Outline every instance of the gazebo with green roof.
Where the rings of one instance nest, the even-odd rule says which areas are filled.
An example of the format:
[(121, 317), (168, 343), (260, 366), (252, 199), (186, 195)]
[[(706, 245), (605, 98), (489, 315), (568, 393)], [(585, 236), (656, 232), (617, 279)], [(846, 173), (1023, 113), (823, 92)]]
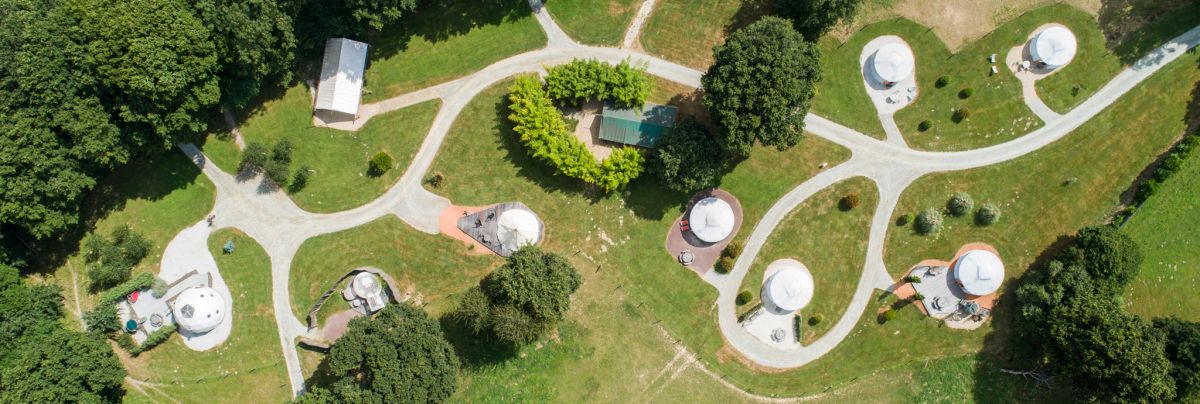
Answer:
[(641, 109), (622, 109), (606, 103), (601, 112), (601, 117), (599, 139), (607, 141), (647, 148), (653, 148), (665, 131), (674, 125), (679, 110), (673, 106), (648, 103)]

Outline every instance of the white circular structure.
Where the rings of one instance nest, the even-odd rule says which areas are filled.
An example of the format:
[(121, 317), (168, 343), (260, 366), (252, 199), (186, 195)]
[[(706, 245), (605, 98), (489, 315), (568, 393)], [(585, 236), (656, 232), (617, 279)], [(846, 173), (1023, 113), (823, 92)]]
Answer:
[(814, 282), (811, 274), (803, 264), (795, 260), (789, 259), (783, 259), (772, 262), (767, 268), (768, 272), (774, 271), (773, 275), (768, 279), (764, 288), (764, 294), (769, 301), (780, 309), (790, 312), (798, 310), (806, 306), (811, 301), (814, 291)]
[(1077, 42), (1073, 33), (1067, 28), (1060, 26), (1052, 26), (1042, 31), (1034, 37), (1030, 46), (1030, 53), (1034, 61), (1039, 62), (1050, 68), (1060, 67), (1070, 62), (1077, 52)]
[(1003, 264), (998, 256), (990, 251), (982, 250), (971, 250), (958, 258), (954, 270), (954, 276), (967, 294), (978, 296), (983, 296), (996, 292), (999, 288), (1004, 279), (1004, 269)]
[(377, 278), (374, 274), (367, 272), (361, 272), (353, 278), (351, 287), (356, 296), (364, 298), (369, 296), (378, 295), (381, 291), (381, 286)]
[(537, 243), (540, 239), (541, 235), (541, 225), (537, 217), (531, 212), (521, 209), (512, 209), (504, 212), (499, 216), (498, 223), (497, 236), (501, 244), (506, 248), (514, 251), (526, 245)]
[(889, 43), (880, 47), (871, 58), (870, 71), (873, 78), (881, 83), (890, 85), (908, 79), (912, 75), (914, 68), (914, 56), (910, 48), (902, 43)]
[(174, 319), (180, 328), (193, 333), (202, 333), (207, 332), (217, 327), (223, 319), (225, 314), (225, 300), (211, 287), (202, 286), (185, 290), (176, 297), (172, 310)]
[(715, 197), (707, 197), (693, 205), (689, 217), (689, 225), (693, 234), (701, 240), (710, 243), (715, 243), (723, 240), (728, 237), (733, 230), (735, 223), (735, 217), (732, 207), (726, 202)]

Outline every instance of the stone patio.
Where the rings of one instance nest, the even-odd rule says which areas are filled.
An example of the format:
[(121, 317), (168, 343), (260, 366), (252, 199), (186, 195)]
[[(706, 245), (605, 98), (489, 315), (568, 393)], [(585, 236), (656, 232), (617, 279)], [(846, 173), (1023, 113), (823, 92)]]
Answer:
[[(909, 270), (902, 278), (912, 275), (922, 278), (920, 283), (909, 283), (902, 280), (892, 289), (898, 299), (908, 299), (918, 292), (926, 298), (916, 306), (923, 312), (931, 317), (942, 320), (951, 328), (960, 329), (977, 329), (989, 318), (995, 302), (996, 293), (980, 297), (966, 294), (954, 279), (951, 273), (955, 263), (960, 256), (970, 250), (981, 249), (996, 252), (989, 244), (973, 243), (964, 246), (955, 254), (955, 258), (949, 262), (938, 260), (924, 260)], [(967, 304), (966, 301), (976, 304), (980, 307), (979, 315), (968, 315), (960, 310), (960, 304)]]
[[(710, 272), (724, 249), (736, 236), (742, 224), (743, 216), (743, 209), (739, 202), (732, 194), (719, 189), (713, 188), (698, 193), (689, 200), (687, 210), (673, 222), (666, 239), (666, 247), (669, 254), (678, 262), (678, 258), (683, 251), (690, 251), (693, 255), (693, 262), (687, 265), (681, 264), (703, 277)], [(708, 243), (701, 240), (690, 232), (683, 231), (680, 226), (681, 221), (690, 215), (692, 206), (697, 202), (710, 196), (720, 199), (728, 203), (734, 212), (735, 222), (733, 230), (728, 237), (718, 243)]]

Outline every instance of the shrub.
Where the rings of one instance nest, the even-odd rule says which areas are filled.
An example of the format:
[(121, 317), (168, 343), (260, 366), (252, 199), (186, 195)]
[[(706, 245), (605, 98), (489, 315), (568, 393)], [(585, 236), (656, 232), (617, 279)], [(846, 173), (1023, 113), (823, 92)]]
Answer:
[(249, 142), (241, 154), (241, 158), (238, 165), (238, 172), (246, 172), (252, 170), (260, 170), (265, 166), (268, 160), (268, 150), (263, 144), (256, 142)]
[(139, 345), (128, 351), (132, 356), (137, 356), (159, 345), (168, 340), (173, 333), (177, 330), (177, 326), (172, 323), (163, 326), (150, 333), (144, 341)]
[(1158, 192), (1161, 184), (1155, 179), (1151, 178), (1144, 181), (1139, 185), (1135, 195), (1134, 203), (1140, 205)]
[(881, 318), (881, 323), (885, 323), (891, 321), (895, 319), (897, 315), (895, 309), (888, 309), (882, 313)]
[(966, 99), (972, 96), (973, 94), (973, 88), (968, 87), (963, 89), (958, 93), (958, 97), (961, 99)]
[(134, 291), (146, 289), (151, 286), (155, 278), (154, 274), (147, 272), (143, 272), (136, 275), (131, 279), (126, 282), (109, 289), (101, 293), (98, 300), (97, 305), (105, 305), (114, 304), (123, 299)]
[(434, 172), (426, 181), (431, 187), (436, 188), (440, 188), (445, 182), (445, 177), (443, 173), (439, 172)]
[(823, 320), (822, 316), (818, 315), (814, 315), (809, 318), (807, 322), (809, 326), (814, 326), (818, 325), (823, 322)]
[(112, 231), (108, 238), (101, 235), (93, 235), (84, 242), (86, 269), (89, 280), (89, 286), (94, 290), (108, 288), (128, 280), (133, 267), (140, 263), (142, 259), (148, 255), (151, 247), (149, 240), (139, 233), (133, 232), (129, 226), (120, 226)]
[(152, 295), (155, 299), (161, 298), (165, 295), (168, 290), (168, 285), (166, 281), (161, 278), (155, 277), (152, 283), (151, 290)]
[(904, 226), (914, 221), (914, 215), (911, 213), (907, 213), (897, 218), (896, 224), (899, 226)]
[(750, 302), (753, 298), (753, 294), (748, 290), (743, 290), (736, 295), (735, 303), (739, 306), (744, 305)]
[(304, 189), (308, 182), (312, 169), (308, 166), (300, 166), (293, 176), (288, 188), (289, 192), (295, 193)]
[(84, 313), (82, 317), (86, 326), (87, 331), (98, 334), (110, 334), (119, 331), (121, 328), (116, 304), (99, 304), (94, 309)]
[(972, 210), (974, 205), (973, 200), (970, 195), (964, 192), (960, 192), (953, 195), (947, 202), (947, 211), (952, 215), (958, 217), (964, 216)]
[(993, 203), (985, 203), (980, 209), (976, 211), (975, 220), (978, 225), (985, 226), (991, 225), (997, 221), (1001, 215), (1000, 207)]
[(943, 214), (937, 209), (930, 208), (921, 212), (916, 218), (914, 224), (915, 229), (921, 234), (933, 234), (941, 231), (943, 224)]
[(932, 122), (928, 120), (924, 120), (919, 123), (917, 128), (919, 132), (924, 132), (929, 130), (932, 126)]
[(267, 178), (271, 180), (276, 186), (282, 187), (287, 185), (290, 174), (290, 170), (289, 163), (277, 160), (270, 160), (264, 170)]
[(971, 114), (970, 108), (965, 107), (955, 109), (951, 117), (953, 122), (958, 123), (969, 118)]
[(378, 177), (392, 169), (394, 162), (391, 156), (385, 152), (381, 151), (372, 157), (369, 161), (367, 173), (373, 177)]
[(913, 297), (913, 300), (916, 301), (921, 301), (925, 300), (925, 296), (923, 294), (919, 293), (915, 293)]
[(941, 76), (936, 80), (935, 85), (938, 88), (942, 88), (950, 84), (952, 79), (948, 76), (942, 75), (944, 76)]
[(733, 268), (735, 263), (734, 259), (726, 256), (719, 259), (714, 267), (717, 272), (721, 274), (726, 274), (730, 272)]
[(740, 256), (744, 248), (744, 244), (740, 241), (735, 240), (730, 242), (724, 249), (722, 252), (722, 256), (731, 258), (736, 259)]
[(546, 91), (551, 98), (568, 105), (577, 106), (587, 100), (596, 100), (611, 101), (622, 108), (641, 108), (651, 93), (653, 81), (645, 71), (647, 66), (632, 66), (627, 59), (615, 65), (593, 59), (583, 60), (577, 59), (566, 64), (550, 67), (546, 79)]
[(904, 278), (904, 281), (911, 283), (921, 283), (922, 280), (920, 276), (914, 275), (909, 275)]
[(853, 209), (857, 207), (861, 202), (859, 195), (856, 193), (851, 193), (844, 196), (839, 202), (839, 208), (844, 211), (848, 211)]
[(293, 148), (294, 150), (293, 144), (289, 141), (285, 139), (277, 142), (273, 147), (271, 154), (271, 158), (272, 160), (284, 163), (290, 163), (292, 160)]

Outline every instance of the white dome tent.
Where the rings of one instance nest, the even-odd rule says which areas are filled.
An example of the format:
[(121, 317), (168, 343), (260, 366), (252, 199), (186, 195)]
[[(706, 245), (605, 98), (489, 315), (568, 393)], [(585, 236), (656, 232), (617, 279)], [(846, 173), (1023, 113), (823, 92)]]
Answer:
[(795, 260), (789, 259), (783, 259), (772, 262), (766, 271), (775, 273), (767, 280), (763, 295), (776, 307), (787, 312), (794, 312), (806, 306), (811, 301), (814, 291), (814, 282), (811, 274), (803, 264)]
[(708, 197), (699, 201), (692, 206), (689, 218), (689, 225), (693, 234), (702, 241), (709, 243), (717, 243), (728, 237), (733, 230), (735, 223), (735, 216), (732, 208), (726, 201), (713, 197)]
[(958, 282), (966, 293), (976, 296), (985, 296), (997, 291), (1004, 279), (1004, 269), (1003, 264), (997, 255), (987, 250), (972, 250), (959, 257), (955, 265), (953, 273)]
[(538, 243), (541, 236), (541, 225), (537, 217), (531, 211), (520, 209), (510, 209), (501, 213), (498, 220), (497, 235), (499, 241), (507, 250), (514, 251), (526, 245)]
[(1030, 54), (1033, 60), (1049, 68), (1056, 68), (1071, 62), (1077, 51), (1077, 43), (1074, 34), (1067, 28), (1060, 26), (1052, 26), (1037, 34), (1030, 45)]
[(915, 63), (913, 53), (909, 47), (901, 43), (888, 43), (879, 48), (871, 58), (870, 71), (872, 78), (881, 83), (889, 86), (907, 79), (912, 75)]
[(172, 312), (175, 322), (184, 330), (194, 333), (204, 333), (214, 329), (221, 323), (225, 314), (225, 301), (212, 287), (201, 286), (185, 290), (176, 297), (173, 305)]

